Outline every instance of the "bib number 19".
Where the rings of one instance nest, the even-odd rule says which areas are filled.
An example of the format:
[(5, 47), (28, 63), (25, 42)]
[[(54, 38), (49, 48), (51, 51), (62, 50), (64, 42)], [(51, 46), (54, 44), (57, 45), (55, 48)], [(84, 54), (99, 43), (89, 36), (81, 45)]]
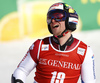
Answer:
[(58, 72), (56, 71), (55, 71), (50, 74), (52, 74), (51, 83), (63, 83), (63, 82), (65, 78), (65, 73), (61, 72), (56, 73)]

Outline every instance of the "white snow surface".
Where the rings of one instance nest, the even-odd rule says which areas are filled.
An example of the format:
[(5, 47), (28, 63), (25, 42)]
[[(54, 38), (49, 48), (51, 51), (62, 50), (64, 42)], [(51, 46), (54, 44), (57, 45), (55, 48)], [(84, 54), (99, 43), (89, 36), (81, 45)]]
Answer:
[[(26, 53), (29, 48), (36, 39), (32, 39), (27, 38), (20, 40), (15, 40), (7, 42), (0, 42), (0, 83), (11, 83), (11, 76), (14, 71), (21, 60)], [(85, 31), (74, 33), (73, 34), (74, 37), (80, 40), (81, 40), (91, 47), (93, 51), (95, 56), (95, 60), (96, 74), (96, 83), (100, 83), (100, 64), (99, 66), (100, 60), (100, 30), (94, 30), (90, 31)], [(33, 70), (29, 75), (26, 80), (26, 83), (33, 83), (34, 78), (34, 74), (35, 70)], [(80, 81), (80, 79), (78, 83), (82, 83)]]

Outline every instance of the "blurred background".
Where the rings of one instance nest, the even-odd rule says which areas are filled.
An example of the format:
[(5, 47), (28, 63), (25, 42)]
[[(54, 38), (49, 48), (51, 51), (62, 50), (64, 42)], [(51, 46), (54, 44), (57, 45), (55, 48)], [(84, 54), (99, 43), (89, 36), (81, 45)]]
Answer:
[[(100, 71), (99, 73), (100, 67), (99, 65), (100, 61), (100, 50), (99, 52), (100, 46), (100, 36), (99, 38), (100, 32), (100, 0), (0, 0), (0, 83), (11, 83), (10, 78), (11, 80), (11, 76), (18, 64), (21, 60), (27, 51), (30, 46), (36, 39), (45, 37), (51, 35), (48, 30), (47, 26), (46, 19), (47, 12), (49, 8), (53, 3), (58, 2), (64, 2), (70, 5), (75, 9), (79, 16), (79, 22), (77, 30), (73, 33), (73, 36), (83, 41), (87, 44), (90, 45), (94, 52), (95, 56), (96, 77), (97, 79), (96, 83), (100, 83)], [(26, 83), (31, 83), (33, 82), (34, 72), (36, 71), (32, 71), (32, 73), (28, 76), (27, 81)], [(80, 80), (79, 83), (81, 83)]]

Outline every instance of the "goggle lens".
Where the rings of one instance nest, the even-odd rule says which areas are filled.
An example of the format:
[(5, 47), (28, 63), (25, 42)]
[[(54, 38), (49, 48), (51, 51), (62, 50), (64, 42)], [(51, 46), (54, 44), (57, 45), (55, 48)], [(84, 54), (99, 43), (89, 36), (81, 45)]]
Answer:
[(62, 10), (59, 10), (55, 9), (57, 10), (53, 10), (49, 12), (48, 11), (47, 18), (47, 23), (50, 24), (52, 20), (53, 18), (54, 20), (59, 22), (60, 21), (65, 21), (67, 16), (66, 12)]

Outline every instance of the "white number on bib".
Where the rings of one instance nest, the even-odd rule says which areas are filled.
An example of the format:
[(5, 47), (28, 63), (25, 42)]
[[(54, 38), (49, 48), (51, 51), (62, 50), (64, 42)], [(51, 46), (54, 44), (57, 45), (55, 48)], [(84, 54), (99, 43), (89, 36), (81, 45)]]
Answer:
[(58, 72), (58, 73), (55, 71), (51, 73), (53, 75), (51, 81), (51, 83), (63, 83), (63, 82), (65, 78), (65, 73), (61, 72)]

